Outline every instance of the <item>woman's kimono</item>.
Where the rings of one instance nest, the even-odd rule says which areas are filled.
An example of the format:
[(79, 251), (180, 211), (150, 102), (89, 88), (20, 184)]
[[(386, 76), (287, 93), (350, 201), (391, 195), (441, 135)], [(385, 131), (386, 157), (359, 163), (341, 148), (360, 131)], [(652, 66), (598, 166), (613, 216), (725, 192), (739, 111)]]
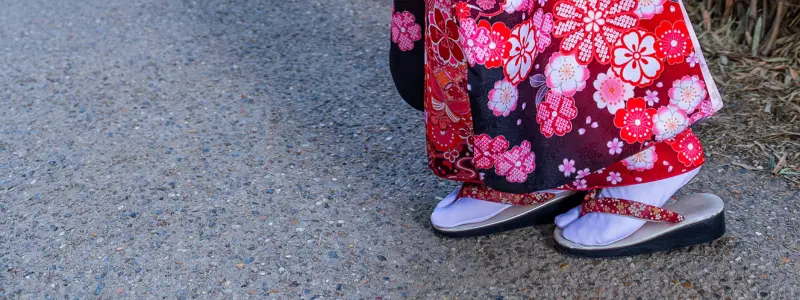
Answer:
[(720, 96), (707, 67), (691, 24), (681, 2), (658, 0), (395, 0), (392, 14), (390, 64), (393, 77), (401, 96), (412, 106), (424, 110), (429, 168), (439, 177), (466, 183), (461, 196), (520, 205), (537, 202), (535, 191), (558, 188), (580, 190), (645, 183), (678, 175), (699, 167), (704, 161), (703, 146), (689, 127), (723, 107)]

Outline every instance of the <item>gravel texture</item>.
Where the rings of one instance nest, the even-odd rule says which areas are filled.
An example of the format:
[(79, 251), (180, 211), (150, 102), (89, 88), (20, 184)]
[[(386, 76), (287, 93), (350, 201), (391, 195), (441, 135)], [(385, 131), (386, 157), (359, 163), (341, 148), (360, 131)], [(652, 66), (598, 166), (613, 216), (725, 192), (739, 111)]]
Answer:
[(224, 0), (61, 0), (0, 1), (0, 97), (3, 102), (0, 119), (0, 299), (405, 299), (591, 299), (765, 298), (800, 299), (800, 191), (790, 189), (785, 182), (742, 171), (715, 156), (686, 191), (713, 191), (728, 201), (728, 235), (709, 245), (624, 259), (594, 260), (564, 256), (552, 250), (552, 225), (457, 241), (433, 235), (427, 218), (437, 200), (455, 186), (436, 179), (426, 170), (422, 115), (406, 106), (396, 94), (388, 71), (388, 27), (391, 4), (388, 0), (268, 1)]

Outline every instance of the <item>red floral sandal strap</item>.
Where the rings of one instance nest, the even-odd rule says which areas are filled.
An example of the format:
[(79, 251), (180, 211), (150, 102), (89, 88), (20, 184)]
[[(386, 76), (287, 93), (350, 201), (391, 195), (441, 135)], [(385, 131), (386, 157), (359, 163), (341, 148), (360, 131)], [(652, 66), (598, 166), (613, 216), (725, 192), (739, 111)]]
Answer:
[(475, 199), (495, 202), (514, 205), (530, 205), (543, 203), (551, 200), (557, 196), (553, 193), (547, 193), (537, 192), (525, 194), (515, 194), (498, 191), (483, 185), (468, 183), (464, 183), (459, 194), (459, 198), (467, 197)]
[(634, 201), (616, 198), (600, 197), (596, 197), (598, 191), (594, 191), (587, 194), (582, 206), (581, 216), (593, 212), (597, 212), (614, 214), (632, 217), (649, 221), (677, 223), (682, 222), (685, 218), (681, 215), (672, 211), (658, 207)]

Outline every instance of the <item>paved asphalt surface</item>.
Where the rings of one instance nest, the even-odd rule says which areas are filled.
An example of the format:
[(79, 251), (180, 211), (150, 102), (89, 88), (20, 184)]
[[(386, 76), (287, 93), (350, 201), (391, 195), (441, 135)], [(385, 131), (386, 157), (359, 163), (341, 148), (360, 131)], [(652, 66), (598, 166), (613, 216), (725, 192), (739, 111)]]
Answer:
[(695, 299), (800, 299), (800, 192), (779, 180), (728, 165), (725, 157), (715, 156), (685, 192), (713, 191), (727, 200), (728, 234), (710, 245), (624, 259), (596, 260), (567, 257), (552, 250), (552, 226), (541, 226), (487, 237), (456, 240), (433, 235), (427, 218), (437, 200), (455, 186), (436, 179), (426, 170), (422, 115), (406, 106), (395, 92), (388, 71), (388, 27), (391, 4), (388, 0), (267, 1), (225, 0), (61, 0), (1, 0), (0, 5), (0, 200), (0, 299), (530, 299)]

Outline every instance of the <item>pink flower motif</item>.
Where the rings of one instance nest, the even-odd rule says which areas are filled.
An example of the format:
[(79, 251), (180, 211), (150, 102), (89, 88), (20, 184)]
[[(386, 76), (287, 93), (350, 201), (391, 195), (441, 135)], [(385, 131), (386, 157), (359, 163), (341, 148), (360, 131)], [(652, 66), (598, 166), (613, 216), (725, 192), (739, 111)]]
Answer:
[(658, 156), (655, 150), (655, 147), (650, 147), (642, 151), (629, 157), (622, 161), (628, 170), (643, 171), (652, 169), (658, 159)]
[(540, 132), (546, 137), (551, 137), (554, 135), (563, 136), (572, 130), (572, 120), (577, 116), (578, 112), (573, 99), (556, 93), (551, 90), (547, 94), (544, 100), (538, 105), (536, 119), (538, 124), (540, 124)]
[(574, 96), (576, 92), (581, 91), (586, 87), (586, 80), (590, 77), (590, 72), (588, 68), (578, 63), (573, 55), (566, 56), (556, 52), (549, 58), (549, 62), (545, 67), (546, 82), (548, 86), (553, 91), (568, 97)]
[(473, 18), (460, 19), (459, 36), (459, 43), (470, 65), (481, 64), (481, 65), (485, 64), (489, 57), (489, 49), (488, 47), (490, 42), (489, 29), (488, 27), (479, 27)]
[(694, 68), (695, 66), (696, 65), (701, 63), (700, 59), (696, 53), (694, 52), (693, 52), (689, 54), (686, 59), (686, 62), (689, 63), (690, 67)]
[(652, 19), (655, 15), (663, 12), (664, 3), (668, 0), (639, 0), (637, 9), (633, 12), (641, 19)]
[[(551, 38), (550, 34), (554, 27), (553, 17), (552, 14), (548, 13), (545, 14), (542, 8), (539, 8), (533, 16), (533, 23), (536, 30), (536, 44), (538, 52), (542, 52), (551, 42)], [(534, 0), (529, 0), (532, 8)]]
[(531, 144), (527, 141), (523, 141), (519, 146), (515, 146), (510, 150), (498, 156), (498, 159), (495, 163), (495, 170), (498, 175), (506, 177), (507, 182), (514, 182), (518, 183), (525, 182), (528, 174), (534, 171), (535, 167), (535, 154), (530, 151)]
[(624, 145), (624, 143), (617, 138), (612, 139), (614, 140), (607, 142), (607, 146), (609, 149), (609, 154), (613, 155), (620, 154)]
[(518, 88), (508, 81), (504, 79), (495, 83), (494, 88), (489, 93), (488, 98), (489, 96), (488, 108), (492, 110), (494, 115), (506, 117), (510, 114), (510, 112), (515, 110), (518, 97)]
[(668, 93), (670, 98), (670, 103), (677, 106), (682, 109), (688, 114), (691, 114), (695, 110), (702, 100), (706, 99), (707, 93), (704, 82), (696, 75), (691, 76), (685, 75), (680, 79), (673, 82), (673, 87), (669, 89)]
[(626, 101), (634, 96), (634, 87), (630, 84), (623, 81), (613, 73), (610, 68), (606, 73), (599, 73), (593, 85), (596, 90), (593, 95), (593, 98), (599, 109), (606, 108), (611, 114), (615, 114), (620, 109), (625, 107)]
[(611, 184), (615, 185), (620, 182), (622, 182), (622, 178), (620, 173), (618, 172), (609, 172), (609, 176), (606, 178), (608, 182), (611, 182)]
[(670, 105), (660, 107), (653, 118), (654, 126), (653, 130), (655, 135), (655, 140), (660, 142), (661, 141), (672, 138), (683, 131), (688, 127), (689, 123), (688, 117), (684, 110), (681, 109), (674, 105), (670, 104)]
[(565, 177), (569, 177), (573, 172), (574, 174), (576, 170), (575, 166), (575, 162), (574, 160), (570, 160), (565, 158), (562, 163), (559, 167), (559, 171), (563, 172)]
[(573, 182), (573, 184), (575, 187), (576, 188), (582, 190), (587, 188), (587, 181), (584, 179), (578, 179)]
[(409, 51), (413, 49), (415, 42), (421, 39), (421, 29), (420, 25), (416, 24), (414, 15), (407, 11), (397, 12), (393, 15), (391, 27), (392, 37), (392, 41), (397, 44), (401, 51)]
[(554, 36), (558, 38), (563, 38), (560, 45), (560, 51), (564, 54), (576, 53), (576, 57), (580, 63), (587, 65), (594, 60), (605, 65), (612, 58), (611, 49), (623, 33), (628, 29), (635, 27), (638, 23), (638, 19), (634, 13), (637, 4), (637, 0), (608, 0), (596, 1), (574, 0), (561, 0), (554, 5), (552, 9), (556, 18)]
[(646, 95), (644, 98), (647, 102), (649, 106), (653, 106), (658, 103), (659, 103), (658, 92), (656, 91), (646, 90)]
[(498, 136), (493, 139), (488, 134), (482, 134), (475, 137), (474, 142), (475, 149), (474, 150), (473, 163), (477, 169), (488, 169), (494, 166), (495, 161), (498, 159), (498, 156), (505, 152), (508, 148), (509, 144), (507, 140), (502, 136)]
[(577, 173), (576, 179), (585, 178), (587, 175), (588, 177), (591, 173), (591, 172), (589, 168), (585, 168), (585, 169), (576, 171), (578, 172)]

